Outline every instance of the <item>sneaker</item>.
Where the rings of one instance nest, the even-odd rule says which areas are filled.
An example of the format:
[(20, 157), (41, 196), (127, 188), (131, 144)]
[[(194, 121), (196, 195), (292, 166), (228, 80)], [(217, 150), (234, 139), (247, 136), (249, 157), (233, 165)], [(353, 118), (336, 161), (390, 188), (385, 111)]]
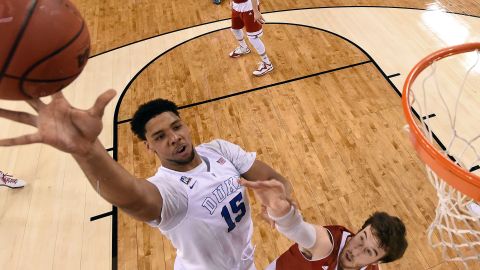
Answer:
[(244, 48), (243, 48), (240, 46), (236, 48), (231, 52), (230, 52), (229, 56), (233, 58), (237, 58), (243, 55), (245, 55), (251, 52), (251, 51), (248, 47)]
[(221, 0), (213, 0), (213, 3), (217, 5), (220, 5), (221, 4)]
[(259, 67), (253, 72), (253, 75), (258, 76), (262, 76), (269, 72), (273, 70), (273, 64), (268, 64), (262, 61), (262, 62), (259, 63)]
[(9, 175), (0, 171), (0, 186), (6, 186), (10, 188), (20, 188), (25, 186), (25, 181), (18, 179), (15, 178), (11, 175)]

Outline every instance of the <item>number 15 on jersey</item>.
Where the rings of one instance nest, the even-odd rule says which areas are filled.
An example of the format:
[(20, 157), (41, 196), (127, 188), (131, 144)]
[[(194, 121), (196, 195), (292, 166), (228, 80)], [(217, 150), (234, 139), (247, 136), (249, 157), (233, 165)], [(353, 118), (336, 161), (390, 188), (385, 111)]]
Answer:
[[(228, 232), (231, 232), (236, 226), (235, 222), (238, 224), (246, 213), (246, 208), (244, 203), (243, 198), (242, 192), (239, 192), (229, 203), (229, 205), (225, 205), (222, 209), (221, 214), (228, 226)], [(232, 216), (234, 216), (234, 220), (233, 221)]]

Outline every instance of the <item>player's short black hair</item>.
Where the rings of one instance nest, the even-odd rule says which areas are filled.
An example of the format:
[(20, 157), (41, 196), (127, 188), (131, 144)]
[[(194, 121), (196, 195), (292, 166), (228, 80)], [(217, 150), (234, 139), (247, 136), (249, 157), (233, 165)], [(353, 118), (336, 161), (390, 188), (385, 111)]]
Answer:
[(156, 99), (148, 102), (140, 106), (135, 113), (131, 121), (131, 129), (137, 137), (144, 141), (146, 140), (145, 131), (145, 126), (147, 122), (151, 119), (164, 112), (171, 112), (178, 116), (179, 116), (178, 109), (177, 105), (173, 102), (165, 99)]
[(372, 232), (377, 239), (378, 239), (380, 243), (380, 247), (386, 251), (386, 255), (379, 260), (383, 263), (387, 263), (398, 259), (402, 257), (408, 246), (408, 243), (406, 239), (406, 229), (404, 224), (398, 217), (392, 216), (384, 212), (376, 212), (367, 219), (362, 227), (362, 230), (369, 225), (371, 225)]

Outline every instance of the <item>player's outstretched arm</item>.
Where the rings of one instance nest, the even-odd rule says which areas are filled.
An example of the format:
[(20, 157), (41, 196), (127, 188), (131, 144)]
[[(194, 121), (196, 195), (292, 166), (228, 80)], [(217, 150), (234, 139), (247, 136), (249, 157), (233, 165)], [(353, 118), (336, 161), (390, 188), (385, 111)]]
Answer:
[(267, 207), (269, 214), (274, 217), (282, 216), (286, 214), (291, 208), (291, 204), (288, 199), (285, 186), (282, 183), (275, 179), (268, 180), (262, 181), (247, 181), (241, 178), (239, 181), (240, 184), (253, 190), (260, 203)]
[(280, 174), (272, 168), (267, 164), (257, 159), (246, 173), (242, 174), (242, 177), (250, 181), (259, 181), (275, 179), (283, 184), (286, 192), (287, 198), (289, 200), (291, 199), (292, 187), (289, 181), (287, 180)]
[(152, 184), (146, 181), (139, 181), (110, 157), (98, 139), (99, 135), (103, 128), (102, 119), (106, 105), (115, 97), (115, 90), (109, 90), (100, 95), (93, 106), (87, 110), (82, 110), (72, 107), (60, 92), (53, 95), (51, 102), (47, 104), (38, 99), (33, 99), (26, 101), (37, 113), (37, 115), (21, 112), (0, 109), (0, 117), (33, 126), (37, 128), (37, 132), (13, 138), (1, 139), (0, 146), (11, 146), (41, 143), (49, 145), (72, 155), (80, 166), (91, 184), (103, 198), (140, 220), (149, 221), (158, 218), (163, 202), (159, 192)]
[(254, 190), (255, 196), (267, 207), (267, 211), (270, 217), (275, 221), (277, 230), (291, 240), (297, 243), (305, 254), (313, 260), (319, 259), (324, 257), (330, 253), (333, 245), (327, 230), (323, 226), (315, 225), (303, 221), (303, 218), (299, 212), (287, 199), (285, 188), (283, 184), (276, 180), (261, 181), (253, 182), (242, 180), (238, 183)]
[[(261, 181), (266, 180), (275, 179), (279, 181), (283, 184), (286, 191), (288, 201), (292, 201), (291, 196), (292, 192), (292, 188), (290, 182), (283, 177), (282, 175), (277, 172), (267, 164), (257, 159), (251, 167), (246, 173), (242, 174), (242, 177), (250, 181)], [(262, 205), (261, 215), (263, 219), (267, 222), (273, 227), (274, 225), (274, 221), (270, 219), (266, 211), (265, 205)]]

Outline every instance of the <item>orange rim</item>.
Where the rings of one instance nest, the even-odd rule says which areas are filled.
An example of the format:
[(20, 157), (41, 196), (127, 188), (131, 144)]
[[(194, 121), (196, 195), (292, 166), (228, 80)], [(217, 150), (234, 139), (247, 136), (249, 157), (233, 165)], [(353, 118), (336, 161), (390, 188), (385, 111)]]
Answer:
[(427, 164), (436, 174), (450, 185), (466, 195), (477, 201), (480, 201), (480, 177), (460, 167), (454, 163), (437, 150), (428, 140), (420, 130), (416, 124), (409, 103), (410, 88), (417, 77), (420, 73), (434, 62), (446, 57), (453, 55), (472, 51), (480, 49), (480, 43), (468, 43), (445, 48), (428, 55), (415, 65), (407, 77), (403, 88), (402, 99), (403, 110), (408, 124), (410, 128), (410, 139), (415, 149), (423, 162)]

